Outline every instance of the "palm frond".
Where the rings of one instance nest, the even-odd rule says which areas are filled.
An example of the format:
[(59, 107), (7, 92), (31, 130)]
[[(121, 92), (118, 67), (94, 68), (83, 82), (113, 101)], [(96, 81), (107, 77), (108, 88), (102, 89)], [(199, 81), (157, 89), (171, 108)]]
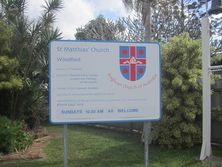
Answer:
[(133, 4), (133, 0), (122, 0), (123, 3), (127, 10), (131, 10), (132, 9), (134, 5)]
[(18, 11), (20, 13), (24, 13), (26, 8), (27, 8), (27, 4), (26, 0), (14, 0), (14, 5)]
[(45, 26), (49, 26), (53, 23), (55, 22), (56, 18), (56, 17), (54, 13), (45, 13), (47, 14), (43, 14), (42, 17), (42, 22)]
[(63, 6), (62, 3), (62, 1), (60, 0), (49, 0), (47, 1), (45, 0), (45, 5), (42, 7), (44, 8), (46, 13), (47, 13), (60, 10)]
[(62, 1), (60, 0), (47, 0), (49, 1), (45, 1), (45, 5), (43, 6), (44, 10), (44, 12), (43, 12), (41, 17), (41, 21), (43, 25), (49, 27), (55, 22), (56, 18), (55, 12), (56, 12), (60, 9), (62, 8)]

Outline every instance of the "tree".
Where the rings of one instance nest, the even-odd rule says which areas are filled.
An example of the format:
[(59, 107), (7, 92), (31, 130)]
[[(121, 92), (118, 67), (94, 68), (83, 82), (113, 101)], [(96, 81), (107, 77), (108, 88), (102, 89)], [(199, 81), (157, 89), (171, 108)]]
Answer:
[(190, 35), (191, 39), (196, 39), (200, 38), (201, 31), (200, 30), (200, 21), (199, 16), (198, 16), (193, 12), (189, 12), (188, 10), (188, 6), (190, 2), (189, 0), (186, 1), (182, 0), (180, 1), (170, 1), (172, 2), (164, 1), (160, 1), (153, 6), (153, 16), (152, 18), (153, 22), (152, 26), (153, 34), (153, 39), (160, 41), (167, 41), (172, 37), (176, 35), (178, 35), (184, 32), (188, 32)]
[[(168, 65), (168, 68), (163, 68), (163, 83), (164, 87), (163, 92), (168, 92), (164, 93), (163, 106), (164, 116), (160, 123), (154, 125), (153, 130), (154, 142), (163, 145), (170, 147), (189, 147), (199, 142), (200, 134), (199, 118), (201, 113), (200, 103), (198, 102), (189, 107), (193, 107), (189, 110), (185, 104), (184, 105), (177, 102), (186, 101), (186, 98), (179, 96), (179, 92), (174, 98), (174, 94), (171, 96), (167, 96), (168, 93), (177, 92), (177, 88), (172, 86), (178, 82), (183, 87), (188, 86), (186, 82), (181, 82), (181, 77), (177, 77), (171, 84), (166, 81), (171, 74), (166, 70), (171, 70), (176, 64), (174, 63), (177, 58), (175, 56), (184, 61), (184, 65), (188, 63), (189, 59), (180, 57), (184, 54), (191, 54), (187, 47), (188, 43), (194, 44), (195, 50), (198, 50), (199, 45), (197, 46), (191, 39), (200, 39), (200, 19), (202, 10), (202, 3), (198, 2), (198, 3), (193, 0), (169, 1), (159, 1), (153, 1), (152, 6), (152, 39), (166, 42), (170, 41), (169, 44), (161, 43), (166, 46), (163, 50), (167, 51), (167, 48), (172, 49), (174, 38), (171, 40), (173, 36), (179, 36), (181, 41), (183, 36), (185, 40), (180, 42), (185, 46), (178, 46), (178, 43), (173, 44), (179, 49), (174, 48), (172, 52), (171, 52), (173, 59), (165, 58), (167, 55), (163, 53), (163, 60), (162, 65), (164, 66)], [(141, 25), (142, 19), (140, 15), (137, 15), (137, 17), (125, 19), (126, 29), (128, 29), (132, 32), (130, 36), (135, 37), (137, 34), (141, 36), (134, 39), (143, 39), (140, 32), (144, 31)], [(200, 93), (200, 87), (196, 87), (197, 94), (193, 95), (193, 97), (197, 97), (200, 101), (201, 98)], [(200, 63), (200, 52), (195, 51), (194, 57), (190, 60), (198, 59)], [(200, 64), (199, 65), (199, 71), (199, 75), (195, 74), (193, 80), (198, 81), (200, 75)], [(188, 123), (189, 115), (195, 117), (195, 121)], [(178, 114), (175, 114), (170, 107), (175, 106)], [(181, 50), (181, 55), (177, 54), (180, 47), (184, 48), (184, 53)], [(186, 119), (178, 119), (182, 114), (186, 115)], [(190, 33), (188, 35), (180, 35), (184, 32)], [(220, 36), (216, 35), (217, 40), (216, 43), (219, 44), (218, 40)], [(173, 69), (174, 72), (178, 71), (179, 67), (175, 66), (178, 68)], [(185, 134), (190, 127), (189, 135)], [(191, 6), (197, 6), (193, 11)], [(190, 66), (183, 66), (184, 70)], [(192, 83), (197, 86), (199, 83)], [(217, 23), (212, 21), (213, 25)], [(220, 28), (216, 30), (220, 32)], [(173, 56), (173, 52), (177, 53)], [(139, 31), (135, 31), (138, 29), (139, 24)], [(221, 56), (216, 58), (221, 59)], [(182, 107), (177, 107), (178, 104)], [(175, 132), (173, 135), (174, 129), (175, 126)], [(181, 75), (179, 71), (178, 76)], [(215, 32), (212, 27), (213, 32)], [(196, 100), (191, 98), (192, 100)]]
[[(188, 6), (190, 4), (191, 0), (182, 1), (174, 0), (168, 1), (158, 0), (154, 0), (156, 1), (152, 1), (151, 9), (151, 23), (150, 21), (151, 27), (151, 39), (157, 41), (167, 41), (172, 37), (176, 35), (178, 35), (184, 32), (188, 32), (190, 34), (191, 38), (196, 39), (200, 38), (200, 20), (198, 15), (195, 15), (194, 11), (189, 13)], [(131, 32), (130, 36), (135, 38), (134, 40), (142, 39), (143, 38), (144, 40), (144, 35), (142, 38), (141, 34), (145, 34), (145, 30), (146, 30), (144, 26), (143, 15), (140, 10), (135, 10), (137, 11), (135, 15), (132, 16), (134, 17), (123, 18), (124, 24), (127, 30)], [(136, 37), (136, 35), (139, 35), (140, 37)], [(135, 30), (138, 29), (138, 32)], [(144, 28), (141, 27), (143, 26)]]
[(10, 55), (11, 50), (10, 49), (10, 41), (12, 36), (12, 32), (10, 28), (2, 22), (0, 20), (0, 94), (1, 94), (0, 98), (0, 102), (1, 110), (0, 114), (6, 115), (11, 118), (11, 113), (7, 111), (12, 110), (13, 103), (11, 98), (12, 96), (12, 92), (16, 90), (19, 90), (23, 88), (23, 84), (22, 79), (20, 76), (16, 75), (16, 70), (18, 67), (18, 62), (16, 58), (12, 58)]
[(142, 17), (140, 13), (136, 13), (132, 16), (134, 17), (130, 16), (129, 16), (125, 18), (121, 18), (120, 17), (119, 22), (124, 26), (125, 30), (123, 34), (124, 34), (122, 40), (125, 41), (136, 41), (140, 42), (144, 41), (144, 38), (145, 30), (144, 26), (142, 22)]
[[(214, 48), (213, 53), (215, 56), (215, 53), (222, 50), (222, 37), (221, 39), (222, 33), (222, 16), (220, 15), (209, 15), (210, 21), (211, 28), (210, 26), (211, 32), (211, 44), (213, 47)], [(207, 12), (205, 7), (206, 2), (209, 2), (210, 0), (203, 1), (201, 0), (192, 0), (188, 1), (190, 2), (187, 6), (188, 10), (187, 10), (190, 15), (192, 15), (196, 16), (200, 21), (200, 18), (204, 16)], [(210, 9), (209, 7), (207, 10), (209, 11)]]
[(153, 126), (153, 130), (152, 134), (153, 138), (153, 142), (164, 146), (173, 147), (190, 147), (195, 144), (200, 142), (201, 131), (198, 122), (200, 122), (201, 108), (201, 85), (200, 81), (201, 71), (201, 44), (199, 40), (193, 40), (190, 38), (188, 32), (175, 37), (171, 38), (169, 42), (163, 45), (162, 52), (163, 50), (162, 62), (163, 82), (163, 115), (161, 121)]
[(154, 2), (154, 0), (123, 0), (123, 2), (128, 9), (134, 9), (138, 12), (141, 13), (142, 17), (142, 21), (145, 29), (144, 39), (147, 41), (150, 41), (151, 39), (151, 9), (152, 2)]
[(27, 16), (25, 15), (26, 7), (26, 0), (14, 0), (8, 1), (2, 0), (0, 1), (1, 9), (1, 20), (5, 22), (8, 26), (12, 28), (12, 33), (13, 35), (10, 48), (11, 50), (11, 56), (17, 59), (19, 66), (17, 70), (16, 69), (16, 74), (22, 78), (23, 86), (22, 90), (14, 90), (12, 93), (12, 97), (13, 109), (7, 112), (12, 113), (12, 119), (22, 119), (26, 121), (31, 128), (39, 124), (42, 117), (47, 115), (47, 105), (48, 83), (48, 48), (47, 48), (49, 40), (59, 38), (61, 34), (58, 29), (53, 29), (53, 24), (55, 20), (55, 14), (62, 6), (61, 0), (52, 0), (46, 1), (43, 7), (43, 11), (37, 22), (33, 21), (29, 22)]
[(77, 28), (77, 32), (75, 35), (76, 39), (79, 40), (117, 40), (121, 39), (122, 36), (123, 38), (123, 33), (125, 29), (122, 24), (119, 21), (115, 22), (111, 21), (113, 20), (108, 20), (104, 18), (105, 17), (101, 15), (96, 18), (97, 19), (92, 20), (83, 27), (79, 28)]

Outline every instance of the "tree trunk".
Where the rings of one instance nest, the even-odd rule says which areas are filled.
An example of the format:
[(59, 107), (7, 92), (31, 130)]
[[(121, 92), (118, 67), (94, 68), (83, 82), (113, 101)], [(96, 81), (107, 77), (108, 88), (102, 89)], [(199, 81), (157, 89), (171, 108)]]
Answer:
[(184, 0), (181, 0), (181, 32), (180, 33), (184, 32), (185, 28), (185, 19), (184, 6)]
[(150, 0), (148, 1), (143, 2), (142, 9), (143, 23), (144, 23), (145, 31), (144, 41), (149, 42), (151, 39), (151, 2)]

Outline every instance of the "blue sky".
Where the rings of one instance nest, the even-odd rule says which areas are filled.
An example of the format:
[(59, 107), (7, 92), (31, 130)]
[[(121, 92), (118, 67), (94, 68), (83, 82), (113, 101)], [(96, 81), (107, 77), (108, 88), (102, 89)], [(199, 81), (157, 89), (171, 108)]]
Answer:
[[(79, 27), (83, 26), (89, 21), (93, 19), (97, 16), (101, 14), (108, 18), (114, 19), (118, 19), (120, 17), (127, 16), (128, 14), (121, 0), (109, 0), (111, 1), (103, 0), (63, 0), (63, 8), (57, 15), (57, 20), (55, 24), (60, 30), (63, 34), (64, 39), (74, 39), (74, 37), (75, 29)], [(35, 19), (39, 17), (42, 9), (41, 7), (44, 3), (44, 0), (27, 0), (28, 4), (28, 9), (27, 14), (31, 19)]]

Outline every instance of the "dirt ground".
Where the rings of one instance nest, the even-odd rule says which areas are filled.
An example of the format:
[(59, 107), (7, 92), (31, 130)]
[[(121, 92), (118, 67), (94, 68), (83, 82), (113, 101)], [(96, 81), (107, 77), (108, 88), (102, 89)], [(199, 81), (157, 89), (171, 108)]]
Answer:
[(28, 148), (24, 151), (8, 154), (9, 155), (0, 156), (0, 161), (18, 160), (37, 159), (47, 158), (43, 151), (43, 149), (50, 141), (53, 137), (53, 135), (48, 135), (34, 140), (33, 144)]

